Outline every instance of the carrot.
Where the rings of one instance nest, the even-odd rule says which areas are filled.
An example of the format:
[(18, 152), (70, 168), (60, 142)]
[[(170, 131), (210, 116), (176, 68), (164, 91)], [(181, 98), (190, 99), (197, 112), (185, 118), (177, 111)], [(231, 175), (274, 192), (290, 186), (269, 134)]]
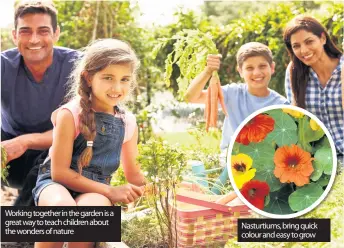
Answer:
[(228, 203), (236, 198), (237, 198), (237, 196), (235, 192), (234, 191), (230, 193), (226, 195), (225, 195), (217, 200), (216, 201), (215, 203), (222, 204), (224, 205)]
[(216, 72), (214, 72), (210, 80), (208, 89), (207, 90), (207, 96), (205, 110), (206, 129), (207, 133), (209, 131), (209, 127), (217, 127), (218, 106), (218, 102), (220, 99), (220, 103), (225, 115), (228, 116), (225, 105), (224, 101), (224, 97), (222, 91), (221, 85), (219, 79), (219, 78)]
[(210, 84), (207, 90), (207, 94), (206, 107), (206, 113), (205, 111), (206, 117), (206, 130), (208, 133), (210, 121), (210, 111), (211, 111), (210, 107), (211, 103), (210, 105), (211, 95), (211, 89)]
[(212, 76), (212, 78), (210, 80), (211, 93), (210, 106), (210, 127), (216, 127), (218, 110), (218, 87), (216, 86), (216, 82), (217, 80), (215, 76)]
[(221, 85), (219, 78), (218, 79), (218, 84), (217, 82), (218, 90), (218, 94), (219, 92), (218, 96), (221, 106), (223, 113), (224, 111), (225, 116), (228, 116), (228, 111), (227, 113), (226, 107), (224, 102), (224, 98), (222, 90)]

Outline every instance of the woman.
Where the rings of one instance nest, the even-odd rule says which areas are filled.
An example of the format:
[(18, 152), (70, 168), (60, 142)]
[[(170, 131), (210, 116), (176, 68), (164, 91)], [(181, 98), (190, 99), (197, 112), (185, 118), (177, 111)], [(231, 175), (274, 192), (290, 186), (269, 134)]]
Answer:
[(344, 152), (344, 128), (343, 113), (342, 94), (341, 71), (344, 64), (344, 57), (342, 53), (331, 40), (325, 28), (315, 19), (308, 16), (298, 15), (287, 24), (284, 33), (284, 42), (287, 47), (291, 61), (287, 69), (286, 74), (285, 86), (288, 99), (294, 104), (309, 111), (318, 117), (322, 121), (329, 131), (334, 141), (338, 156), (341, 160)]

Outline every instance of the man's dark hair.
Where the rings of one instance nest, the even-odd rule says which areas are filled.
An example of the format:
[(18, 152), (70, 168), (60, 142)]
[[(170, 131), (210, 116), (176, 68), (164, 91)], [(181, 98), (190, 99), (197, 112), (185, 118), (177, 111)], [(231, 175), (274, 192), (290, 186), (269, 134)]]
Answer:
[(27, 14), (38, 14), (36, 13), (44, 14), (48, 14), (51, 18), (51, 23), (53, 28), (54, 34), (57, 28), (57, 11), (52, 2), (44, 1), (28, 1), (26, 2), (20, 3), (17, 7), (16, 5), (15, 15), (14, 19), (15, 29), (17, 29), (18, 19), (22, 17)]

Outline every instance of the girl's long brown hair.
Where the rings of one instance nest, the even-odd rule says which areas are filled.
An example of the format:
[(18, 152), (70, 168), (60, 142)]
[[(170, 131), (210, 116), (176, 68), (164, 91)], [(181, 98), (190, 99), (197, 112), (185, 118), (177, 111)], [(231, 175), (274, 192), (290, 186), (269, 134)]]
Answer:
[(320, 38), (323, 33), (326, 37), (326, 42), (324, 46), (324, 49), (327, 55), (332, 58), (341, 58), (342, 52), (336, 46), (331, 39), (329, 35), (325, 29), (315, 18), (308, 16), (303, 15), (299, 15), (292, 19), (287, 25), (284, 31), (283, 38), (288, 51), (289, 56), (291, 60), (290, 71), (291, 86), (293, 93), (296, 105), (302, 108), (306, 108), (305, 99), (307, 84), (309, 80), (309, 67), (299, 60), (295, 55), (292, 49), (291, 42), (291, 36), (295, 33), (300, 30), (304, 30), (313, 34)]
[[(136, 82), (136, 72), (139, 66), (139, 61), (133, 49), (126, 43), (122, 41), (114, 39), (103, 39), (101, 40), (97, 40), (91, 43), (84, 49), (82, 57), (76, 64), (71, 76), (71, 88), (67, 98), (78, 99), (80, 103), (81, 111), (79, 114), (79, 128), (80, 132), (87, 141), (94, 141), (96, 136), (96, 128), (95, 115), (92, 109), (92, 89), (89, 83), (95, 74), (110, 65), (119, 64), (130, 64), (133, 72), (131, 87), (132, 90)], [(88, 166), (93, 156), (93, 147), (89, 147), (87, 146), (79, 157), (77, 164), (78, 164), (79, 172), (81, 173), (83, 167)]]

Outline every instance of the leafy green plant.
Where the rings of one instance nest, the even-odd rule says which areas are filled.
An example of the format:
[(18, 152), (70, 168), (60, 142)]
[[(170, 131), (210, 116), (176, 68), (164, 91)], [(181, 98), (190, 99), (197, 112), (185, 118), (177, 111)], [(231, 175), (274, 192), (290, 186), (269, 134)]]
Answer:
[(164, 242), (167, 240), (169, 247), (173, 247), (173, 243), (172, 216), (172, 210), (169, 203), (175, 204), (175, 199), (176, 187), (179, 182), (181, 182), (183, 173), (186, 167), (186, 163), (187, 159), (184, 151), (177, 147), (169, 144), (160, 138), (156, 137), (151, 139), (144, 144), (139, 144), (139, 155), (137, 159), (146, 175), (146, 179), (152, 184), (154, 189), (156, 189), (156, 193), (147, 197), (148, 202), (152, 205), (158, 221), (160, 228), (161, 237)]
[(11, 166), (7, 165), (7, 154), (5, 149), (2, 145), (1, 148), (1, 177), (4, 182), (7, 182), (8, 171), (10, 167)]
[[(161, 239), (161, 234), (158, 227), (158, 222), (156, 218), (153, 214), (148, 214), (140, 218), (136, 217), (130, 220), (126, 220), (122, 221), (121, 226), (121, 240), (127, 245), (132, 248), (153, 247), (160, 247), (158, 246), (164, 247), (165, 243)], [(165, 233), (168, 230), (164, 230)]]
[(180, 74), (177, 80), (179, 88), (178, 93), (179, 99), (183, 99), (186, 91), (192, 79), (194, 79), (204, 68), (206, 64), (206, 59), (208, 54), (218, 54), (218, 51), (210, 33), (204, 33), (199, 30), (191, 30), (185, 29), (170, 37), (172, 38), (164, 38), (160, 39), (160, 43), (157, 44), (153, 51), (154, 54), (157, 54), (159, 50), (163, 48), (169, 40), (175, 40), (173, 47), (173, 51), (167, 55), (165, 62), (165, 69), (164, 80), (169, 87), (170, 83), (170, 78), (172, 74), (174, 64), (178, 65), (180, 72)]

